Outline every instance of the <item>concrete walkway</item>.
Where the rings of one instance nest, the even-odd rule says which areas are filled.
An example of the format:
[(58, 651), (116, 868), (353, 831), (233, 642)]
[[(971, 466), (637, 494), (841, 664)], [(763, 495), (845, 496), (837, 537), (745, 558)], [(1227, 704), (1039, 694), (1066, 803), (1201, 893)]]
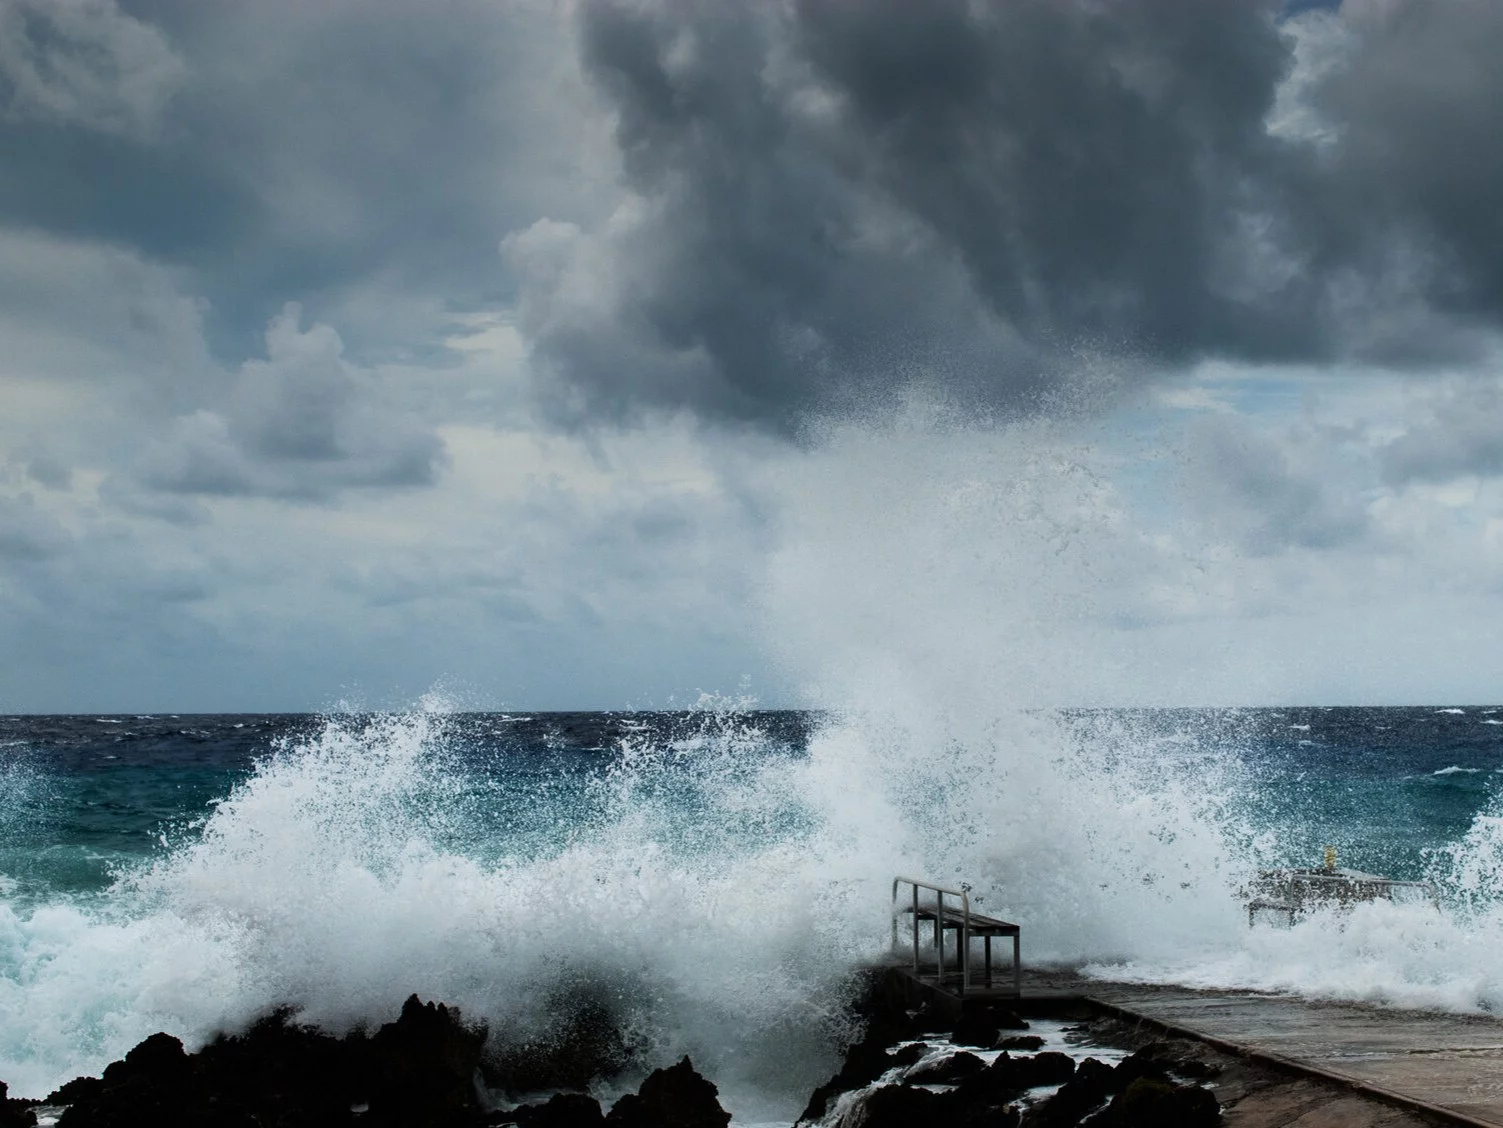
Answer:
[(1413, 1109), (1441, 1114), (1449, 1122), (1503, 1128), (1503, 1022), (1485, 1018), (1388, 1010), (1352, 1005), (1314, 1003), (1293, 998), (1247, 993), (1217, 992), (1075, 980), (1078, 992), (1127, 1018), (1139, 1017), (1278, 1064), (1289, 1063)]

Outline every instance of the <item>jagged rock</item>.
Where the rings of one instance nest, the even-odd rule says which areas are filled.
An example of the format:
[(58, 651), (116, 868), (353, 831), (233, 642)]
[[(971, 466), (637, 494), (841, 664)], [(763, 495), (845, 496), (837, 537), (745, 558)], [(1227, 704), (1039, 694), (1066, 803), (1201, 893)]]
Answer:
[(915, 1066), (902, 1077), (905, 1084), (954, 1084), (979, 1073), (987, 1068), (986, 1063), (980, 1058), (968, 1052), (960, 1052), (935, 1061)]
[(1076, 1124), (1107, 1101), (1115, 1075), (1112, 1068), (1093, 1058), (1087, 1058), (1075, 1070), (1073, 1076), (1052, 1095), (1024, 1112), (1021, 1122), (1022, 1128), (1065, 1128)]
[(1099, 1091), (1103, 1097), (1113, 1092), (1117, 1076), (1114, 1068), (1092, 1057), (1085, 1059), (1076, 1066), (1075, 1079), (1085, 1086)]
[(910, 1059), (906, 1056), (911, 1050), (906, 1047), (898, 1055), (890, 1054), (882, 1043), (869, 1039), (850, 1045), (841, 1069), (827, 1082), (815, 1089), (808, 1104), (799, 1119), (800, 1123), (820, 1119), (825, 1113), (831, 1099), (841, 1093), (869, 1085), (889, 1069), (897, 1066), (911, 1064), (918, 1059), (916, 1055)]
[(1208, 1050), (1204, 1044), (1182, 1039), (1154, 1041), (1140, 1048), (1127, 1059), (1145, 1065), (1156, 1066), (1165, 1071), (1182, 1077), (1203, 1078), (1214, 1076), (1220, 1072), (1220, 1067), (1205, 1060)]
[(899, 1085), (884, 1085), (864, 1094), (844, 1117), (843, 1128), (913, 1128), (918, 1125), (944, 1125), (948, 1128), (1014, 1128), (1018, 1122), (1018, 1111), (1007, 1102), (967, 1093), (964, 1087), (942, 1092)]
[(464, 1026), (457, 1011), (413, 998), (405, 1004), (400, 1018), (368, 1038), (358, 1032), (342, 1039), (290, 1024), (287, 1011), (267, 1016), (241, 1035), (221, 1036), (197, 1054), (186, 1054), (178, 1039), (155, 1033), (105, 1069), (100, 1079), (82, 1078), (68, 1083), (48, 1097), (48, 1103), (65, 1105), (59, 1128), (158, 1128), (165, 1123), (185, 1128), (251, 1128), (267, 1124), (283, 1127), (354, 1125), (358, 1106), (362, 1128), (459, 1128), (482, 1123), (473, 1080), (486, 1032)]
[(1163, 1066), (1151, 1056), (1137, 1052), (1124, 1059), (1115, 1067), (1111, 1091), (1118, 1093), (1125, 1091), (1134, 1080), (1145, 1079), (1172, 1084), (1167, 1072)]
[(726, 1128), (731, 1116), (719, 1105), (717, 1087), (696, 1072), (687, 1056), (674, 1066), (655, 1070), (645, 1079), (636, 1094), (627, 1094), (618, 1099), (605, 1119), (610, 1128)]
[(520, 1128), (601, 1128), (605, 1121), (599, 1102), (593, 1098), (581, 1093), (563, 1093), (552, 1096), (546, 1103), (522, 1107), (506, 1114), (502, 1123), (514, 1123)]
[(913, 1128), (918, 1125), (933, 1125), (947, 1122), (954, 1103), (946, 1099), (948, 1095), (937, 1094), (927, 1090), (894, 1085), (886, 1085), (873, 1090), (851, 1112), (845, 1122), (846, 1128)]
[(128, 1052), (123, 1060), (108, 1065), (102, 1079), (106, 1086), (121, 1083), (130, 1077), (151, 1076), (165, 1081), (184, 1077), (191, 1069), (182, 1041), (161, 1031), (151, 1035)]
[(0, 1128), (32, 1128), (36, 1123), (36, 1118), (32, 1108), (34, 1102), (8, 1098), (8, 1085), (0, 1080)]
[(930, 1046), (923, 1042), (914, 1042), (900, 1047), (890, 1054), (890, 1066), (898, 1067), (916, 1064), (920, 1060), (929, 1052)]
[(149, 1125), (167, 1123), (199, 1125), (208, 1123), (204, 1101), (194, 1069), (179, 1040), (162, 1032), (148, 1037), (125, 1055), (124, 1059), (107, 1065), (97, 1086), (80, 1086), (76, 1092), (81, 1096), (59, 1117), (60, 1128), (145, 1128)]
[(1043, 1038), (1035, 1035), (1010, 1035), (997, 1038), (992, 1048), (1004, 1050), (1035, 1051), (1040, 1050), (1046, 1042)]
[(952, 1044), (992, 1049), (997, 1043), (1002, 1031), (1028, 1030), (1028, 1023), (1012, 1011), (995, 1006), (967, 1009), (954, 1027), (951, 1037)]
[(986, 1072), (986, 1081), (994, 1088), (1020, 1091), (1041, 1086), (1062, 1084), (1074, 1077), (1075, 1062), (1066, 1054), (1050, 1051), (1028, 1056), (1014, 1057), (1007, 1053), (1001, 1055), (991, 1063)]
[(464, 1026), (458, 1014), (442, 1004), (422, 1003), (414, 994), (408, 998), (397, 1021), (380, 1027), (369, 1040), (370, 1076), (369, 1111), (363, 1122), (414, 1128), (448, 1123), (459, 1113), (476, 1108), (475, 1080), (487, 1031)]
[(951, 1044), (984, 1048), (991, 1048), (997, 1042), (1001, 1029), (987, 1014), (973, 1013), (963, 1016), (955, 1026), (950, 1036)]
[(103, 1089), (103, 1083), (99, 1078), (89, 1077), (80, 1077), (68, 1081), (43, 1099), (42, 1103), (51, 1106), (68, 1106), (94, 1097)]
[(1178, 1085), (1152, 1077), (1143, 1076), (1135, 1079), (1104, 1110), (1083, 1123), (1093, 1128), (1213, 1128), (1221, 1122), (1220, 1106), (1211, 1091), (1200, 1085)]

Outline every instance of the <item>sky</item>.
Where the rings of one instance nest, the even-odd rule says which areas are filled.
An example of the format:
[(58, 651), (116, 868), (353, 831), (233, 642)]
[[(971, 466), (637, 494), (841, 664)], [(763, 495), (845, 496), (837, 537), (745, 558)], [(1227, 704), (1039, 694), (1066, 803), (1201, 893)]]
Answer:
[(746, 0), (0, 0), (0, 712), (266, 711), (408, 706), (431, 694), (471, 708), (658, 708), (715, 700), (832, 707), (905, 695), (1045, 704), (1481, 703), (1503, 701), (1503, 208), (1503, 7), (1486, 0), (1363, 0), (1286, 6), (1255, 0)]

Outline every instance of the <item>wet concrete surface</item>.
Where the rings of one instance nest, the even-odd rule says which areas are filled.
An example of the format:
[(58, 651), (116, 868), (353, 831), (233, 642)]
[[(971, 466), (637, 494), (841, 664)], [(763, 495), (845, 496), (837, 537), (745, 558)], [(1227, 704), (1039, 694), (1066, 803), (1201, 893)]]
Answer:
[[(1348, 1004), (1322, 1003), (1266, 994), (1208, 991), (1077, 980), (1071, 984), (1080, 994), (1131, 1014), (1289, 1062), (1410, 1101), (1463, 1119), (1454, 1122), (1503, 1126), (1503, 1023), (1490, 1018), (1394, 1010)], [(1351, 1107), (1345, 1109), (1329, 1100), (1294, 1119), (1287, 1118), (1294, 1110), (1265, 1109), (1270, 1117), (1235, 1121), (1247, 1124), (1297, 1124), (1304, 1128), (1385, 1123), (1359, 1117), (1360, 1093), (1343, 1098)], [(1287, 1095), (1297, 1105), (1302, 1095), (1292, 1086)], [(1425, 1123), (1401, 1118), (1386, 1123)], [(1052, 986), (1067, 986), (1056, 976)]]

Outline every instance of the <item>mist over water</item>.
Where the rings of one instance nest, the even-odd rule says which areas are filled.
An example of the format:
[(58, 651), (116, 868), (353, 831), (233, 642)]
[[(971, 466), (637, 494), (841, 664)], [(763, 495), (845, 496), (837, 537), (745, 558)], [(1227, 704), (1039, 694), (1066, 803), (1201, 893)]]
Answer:
[[(613, 1016), (640, 1072), (688, 1052), (741, 1121), (791, 1119), (835, 1064), (851, 970), (886, 951), (890, 881), (899, 873), (970, 885), (981, 910), (1023, 923), (1026, 960), (1082, 965), (1089, 974), (1469, 1010), (1503, 1006), (1496, 952), (1503, 818), (1494, 772), (1503, 762), (1488, 715), (1393, 711), (1081, 710), (1082, 697), (1115, 686), (1124, 700), (1172, 693), (1174, 674), (1089, 626), (1116, 608), (1166, 606), (1165, 556), (1102, 471), (1103, 454), (1056, 424), (974, 429), (917, 409), (879, 426), (833, 428), (767, 487), (778, 508), (780, 545), (764, 586), (768, 632), (792, 682), (806, 686), (816, 713), (778, 716), (714, 698), (685, 715), (550, 718), (458, 713), (439, 699), (386, 717), (336, 716), (250, 730), (233, 718), (163, 739), (154, 760), (125, 738), (160, 721), (71, 722), (78, 771), (58, 774), (61, 738), (18, 742), (3, 762), (0, 910), (0, 1077), (30, 1096), (103, 1065), (158, 1028), (195, 1043), (284, 1005), (332, 1031), (390, 1020), (410, 992), (457, 1005), (504, 1041), (547, 1040), (582, 1000)], [(1238, 888), (1262, 865), (1313, 864), (1323, 843), (1340, 841), (1344, 862), (1443, 884), (1445, 910), (1379, 904), (1281, 929), (1249, 929)], [(141, 797), (112, 839), (100, 807), (129, 783)], [(186, 760), (180, 748), (229, 748), (221, 765)], [(173, 809), (156, 787), (197, 788)]]

